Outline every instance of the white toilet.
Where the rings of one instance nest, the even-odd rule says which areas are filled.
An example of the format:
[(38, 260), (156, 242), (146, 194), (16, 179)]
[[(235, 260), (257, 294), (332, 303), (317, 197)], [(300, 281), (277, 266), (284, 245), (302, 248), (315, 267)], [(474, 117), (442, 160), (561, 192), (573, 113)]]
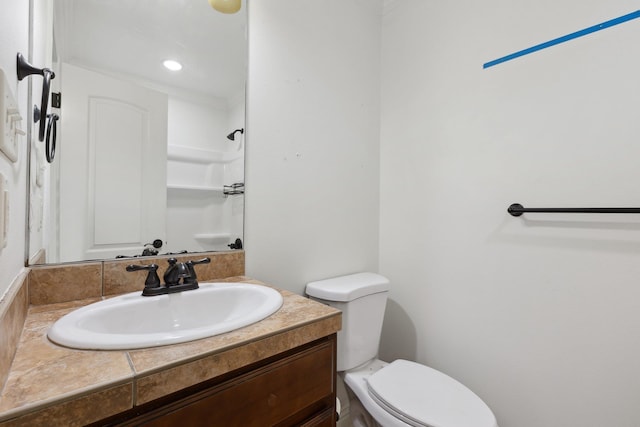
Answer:
[(377, 359), (381, 330), (390, 281), (383, 276), (372, 273), (360, 273), (308, 283), (305, 291), (310, 298), (342, 310), (342, 330), (338, 332), (337, 369), (347, 385), (373, 419), (383, 427), (409, 426), (430, 427), (497, 427), (496, 419), (489, 407), (469, 389), (454, 379), (436, 370), (414, 362), (403, 360), (387, 363)]

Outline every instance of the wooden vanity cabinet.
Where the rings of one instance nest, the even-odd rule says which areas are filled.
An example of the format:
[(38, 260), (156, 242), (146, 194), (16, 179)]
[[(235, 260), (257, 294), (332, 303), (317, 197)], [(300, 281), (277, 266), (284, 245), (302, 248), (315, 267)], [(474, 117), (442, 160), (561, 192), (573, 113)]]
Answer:
[(130, 414), (122, 414), (127, 420), (120, 419), (103, 425), (165, 427), (181, 426), (234, 427), (300, 426), (313, 427), (335, 427), (336, 371), (336, 334), (325, 338), (204, 383), (195, 391), (191, 388), (186, 395), (182, 392), (132, 410)]

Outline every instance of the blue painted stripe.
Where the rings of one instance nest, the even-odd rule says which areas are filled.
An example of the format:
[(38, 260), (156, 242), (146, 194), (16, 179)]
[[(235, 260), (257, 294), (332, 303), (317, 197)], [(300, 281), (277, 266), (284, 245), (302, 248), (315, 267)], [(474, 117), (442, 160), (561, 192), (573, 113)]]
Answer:
[(534, 46), (511, 54), (483, 64), (483, 68), (485, 69), (510, 60), (568, 41), (592, 33), (632, 20), (640, 17), (640, 10), (607, 21), (566, 35)]

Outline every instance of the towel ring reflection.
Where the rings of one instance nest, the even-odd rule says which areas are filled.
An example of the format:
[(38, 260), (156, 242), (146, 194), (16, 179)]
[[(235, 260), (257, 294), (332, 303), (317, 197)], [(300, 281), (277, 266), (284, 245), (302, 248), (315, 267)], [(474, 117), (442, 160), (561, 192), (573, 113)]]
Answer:
[(22, 54), (18, 52), (17, 57), (17, 76), (20, 81), (26, 77), (35, 74), (43, 76), (43, 85), (41, 98), (40, 111), (39, 115), (34, 115), (34, 122), (36, 123), (40, 120), (38, 141), (44, 141), (45, 137), (46, 119), (42, 120), (40, 119), (48, 117), (47, 114), (51, 79), (55, 78), (55, 74), (50, 68), (38, 68), (34, 67), (26, 61)]
[(57, 121), (59, 120), (59, 116), (54, 113), (47, 115), (48, 120), (46, 136), (45, 151), (46, 159), (48, 163), (52, 163), (54, 159), (55, 155), (57, 134)]

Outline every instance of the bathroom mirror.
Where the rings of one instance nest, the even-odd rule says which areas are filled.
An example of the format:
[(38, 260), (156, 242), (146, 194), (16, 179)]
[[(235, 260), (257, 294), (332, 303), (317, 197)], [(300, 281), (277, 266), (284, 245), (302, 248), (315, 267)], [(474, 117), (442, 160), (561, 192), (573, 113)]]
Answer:
[[(52, 91), (61, 94), (60, 107), (50, 110), (59, 115), (55, 159), (50, 165), (45, 159), (43, 143), (31, 137), (30, 188), (28, 206), (28, 264), (70, 262), (147, 254), (230, 250), (243, 235), (244, 175), (244, 132), (232, 132), (244, 128), (244, 95), (247, 67), (246, 0), (237, 14), (223, 14), (212, 9), (206, 0), (54, 0), (47, 2), (31, 0), (33, 51), (40, 51), (33, 33), (48, 28), (52, 42), (49, 51), (51, 67), (57, 76), (52, 81)], [(162, 65), (166, 59), (181, 63), (182, 70), (171, 70)]]

